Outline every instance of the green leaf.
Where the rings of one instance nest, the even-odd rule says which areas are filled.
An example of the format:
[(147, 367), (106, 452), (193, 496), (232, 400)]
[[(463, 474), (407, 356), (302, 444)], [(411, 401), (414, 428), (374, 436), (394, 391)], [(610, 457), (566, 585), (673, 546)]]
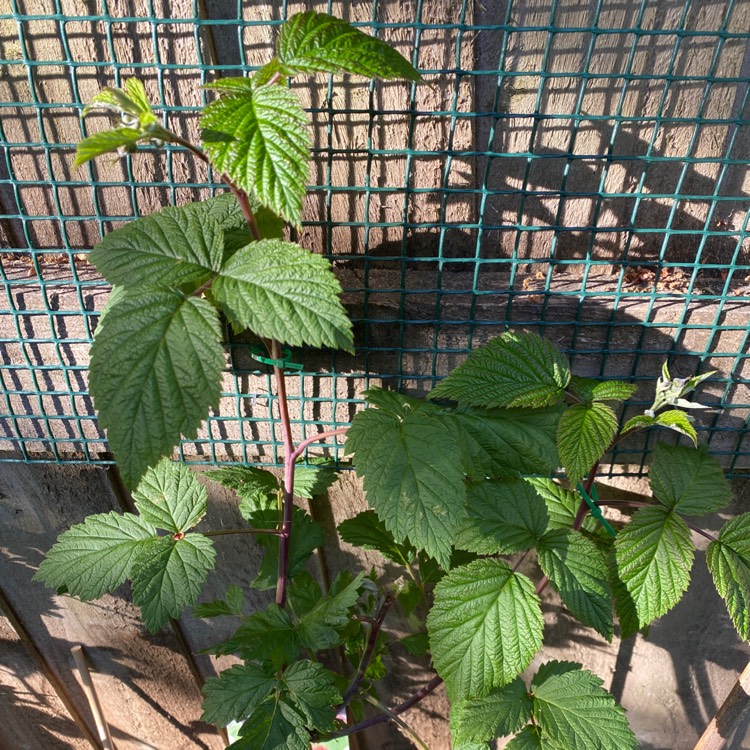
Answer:
[(562, 416), (559, 422), (557, 432), (557, 444), (561, 461), (571, 482), (576, 482), (588, 473), (592, 467), (604, 454), (617, 434), (618, 426), (616, 414), (608, 405), (598, 402), (590, 404), (577, 404), (569, 408)]
[[(574, 522), (582, 499), (579, 494), (563, 487), (552, 479), (540, 477), (529, 477), (524, 480), (531, 484), (537, 493), (545, 502), (549, 518), (547, 530), (562, 528), (569, 529)], [(601, 527), (596, 519), (588, 513), (584, 520), (582, 529), (592, 532), (597, 532)]]
[(226, 174), (238, 187), (255, 196), (260, 203), (293, 224), (300, 225), (302, 204), (309, 170), (309, 149), (311, 144), (306, 115), (296, 94), (284, 86), (263, 86), (255, 88), (249, 79), (242, 79), (231, 93), (225, 90), (220, 98), (206, 107), (201, 120), (203, 131), (203, 145), (213, 167), (219, 172)]
[(243, 659), (269, 663), (276, 669), (298, 658), (301, 646), (296, 627), (287, 611), (272, 603), (268, 607), (245, 618), (242, 624), (229, 639), (218, 645), (213, 651), (218, 654), (239, 654)]
[(427, 633), (414, 633), (400, 639), (399, 642), (410, 655), (417, 657), (425, 656), (429, 651), (429, 637)]
[(455, 547), (480, 554), (509, 554), (532, 548), (545, 532), (548, 522), (548, 517), (545, 503), (528, 483), (522, 480), (508, 481), (494, 480), (470, 486), (467, 492), (467, 516), (456, 536)]
[(616, 576), (614, 583), (618, 616), (621, 622), (624, 637), (647, 625), (667, 612), (678, 603), (689, 583), (694, 551), (689, 528), (681, 518), (671, 511), (659, 506), (650, 506), (638, 510), (627, 525), (618, 534), (614, 544)]
[(539, 669), (531, 684), (531, 691), (533, 695), (533, 715), (541, 737), (547, 737), (554, 743), (564, 748), (589, 748), (599, 750), (636, 750), (637, 741), (627, 722), (624, 709), (616, 703), (613, 697), (601, 687), (602, 681), (595, 675), (576, 664), (552, 661), (545, 664)]
[(215, 564), (215, 552), (211, 538), (191, 532), (178, 540), (163, 536), (159, 541), (144, 548), (136, 558), (131, 571), (134, 602), (140, 607), (143, 620), (153, 634), (163, 627), (170, 618), (176, 618), (187, 608), (195, 603), (208, 574)]
[(667, 428), (684, 435), (690, 438), (693, 444), (697, 446), (697, 434), (691, 420), (690, 416), (679, 410), (667, 410), (654, 416), (640, 415), (631, 418), (625, 425), (622, 430), (623, 434), (631, 430), (640, 429), (653, 426), (659, 426)]
[(319, 663), (303, 660), (289, 666), (283, 674), (282, 681), (288, 695), (288, 699), (292, 704), (305, 718), (307, 727), (323, 732), (332, 731), (335, 727), (336, 710), (342, 699), (341, 695), (334, 685), (335, 676)]
[(143, 128), (156, 121), (143, 83), (137, 77), (126, 80), (123, 88), (106, 88), (93, 97), (92, 101), (83, 110), (84, 117), (93, 111), (101, 109), (108, 110), (117, 114), (125, 114), (137, 119), (139, 124)]
[(418, 549), (423, 549), (445, 568), (449, 566), (452, 543), (465, 515), (464, 504), (466, 493), (462, 468), (456, 458), (458, 451), (456, 440), (439, 420), (426, 411), (418, 409), (400, 417), (392, 412), (370, 407), (356, 415), (347, 434), (346, 450), (354, 455), (353, 462), (358, 475), (363, 477), (368, 501), (398, 543), (407, 540)]
[(560, 403), (570, 378), (567, 362), (557, 349), (547, 340), (536, 334), (507, 332), (471, 353), (466, 361), (452, 372), (432, 390), (430, 398), (450, 399), (474, 406), (493, 407), (527, 407), (538, 408)]
[(132, 289), (162, 285), (175, 287), (190, 283), (202, 283), (218, 273), (222, 266), (225, 240), (223, 230), (219, 223), (208, 217), (209, 211), (200, 203), (193, 203), (178, 207), (168, 207), (150, 215), (130, 222), (123, 227), (108, 233), (90, 254), (90, 260), (110, 283)]
[(105, 428), (125, 484), (134, 487), (148, 468), (173, 449), (182, 435), (194, 437), (209, 408), (218, 404), (221, 390), (221, 374), (224, 364), (220, 325), (217, 311), (205, 300), (189, 297), (168, 288), (119, 293), (100, 320), (91, 351), (90, 388), (98, 413), (100, 425)]
[(451, 701), (487, 695), (492, 689), (507, 684), (526, 668), (542, 643), (543, 620), (539, 600), (532, 582), (522, 574), (515, 572), (504, 562), (496, 559), (481, 559), (450, 571), (436, 586), (434, 604), (426, 620), (435, 667), (444, 680)]
[(451, 730), (454, 743), (461, 744), (473, 742), (487, 742), (496, 738), (509, 735), (519, 730), (531, 718), (532, 702), (523, 679), (517, 678), (505, 686), (492, 690), (484, 697), (460, 701), (451, 708)]
[(720, 531), (718, 541), (710, 542), (706, 554), (706, 561), (719, 594), (724, 599), (732, 621), (740, 636), (745, 641), (750, 640), (750, 513), (745, 513), (729, 521)]
[(163, 459), (154, 467), (147, 470), (133, 494), (136, 506), (141, 516), (156, 527), (175, 533), (184, 532), (197, 525), (207, 511), (207, 492), (189, 468), (183, 464), (174, 463), (167, 459)]
[(728, 505), (732, 498), (732, 490), (719, 462), (710, 455), (706, 446), (696, 449), (683, 446), (671, 446), (664, 444), (658, 444), (655, 449), (652, 463), (649, 473), (650, 486), (655, 496), (664, 506), (686, 515), (702, 515), (714, 512)]
[(435, 414), (439, 411), (436, 406), (427, 402), (393, 391), (377, 387), (373, 387), (363, 393), (366, 398), (369, 405), (374, 406), (383, 411), (388, 412), (399, 418), (404, 417), (414, 411), (420, 410)]
[(228, 587), (224, 600), (215, 600), (211, 602), (203, 603), (196, 605), (193, 610), (194, 616), (200, 618), (210, 618), (220, 616), (241, 616), (244, 602), (244, 591), (238, 586), (233, 584)]
[(251, 243), (237, 252), (226, 262), (212, 288), (213, 295), (235, 326), (250, 329), (259, 336), (295, 346), (306, 344), (318, 347), (342, 348), (351, 352), (353, 346), (350, 322), (339, 298), (341, 287), (327, 260), (295, 244), (278, 240), (264, 240)]
[[(288, 576), (292, 578), (303, 570), (311, 553), (325, 542), (324, 528), (301, 509), (294, 507), (292, 518), (292, 529), (289, 547)], [(262, 534), (257, 536), (256, 541), (266, 551), (253, 586), (259, 589), (275, 588), (277, 584), (279, 557), (279, 544), (278, 537), (274, 535)], [(260, 511), (253, 514), (252, 521), (257, 528), (277, 528), (279, 524), (278, 511)]]
[(545, 534), (538, 546), (538, 557), (541, 568), (570, 611), (582, 622), (592, 627), (610, 642), (613, 635), (612, 594), (608, 578), (608, 570), (606, 557), (595, 544), (580, 533), (572, 530), (556, 529)]
[(304, 727), (304, 719), (293, 707), (283, 700), (267, 700), (258, 707), (245, 722), (240, 731), (240, 738), (229, 746), (228, 750), (310, 750), (310, 736)]
[(363, 577), (363, 572), (347, 584), (348, 574), (341, 573), (328, 594), (320, 598), (313, 608), (300, 617), (298, 631), (302, 645), (314, 650), (328, 649), (333, 648), (342, 641), (338, 631), (346, 627), (350, 620), (350, 610), (358, 600)]
[(537, 727), (529, 725), (518, 734), (505, 746), (505, 750), (568, 750), (569, 746), (563, 746), (552, 742), (547, 738), (541, 736)]
[(276, 476), (269, 471), (255, 467), (241, 466), (228, 466), (206, 472), (208, 478), (235, 492), (241, 500), (238, 508), (243, 518), (251, 520), (255, 512), (274, 509), (277, 504), (277, 495), (280, 488)]
[(346, 542), (360, 548), (377, 550), (389, 559), (403, 565), (407, 564), (414, 558), (415, 552), (414, 548), (407, 543), (397, 543), (374, 511), (368, 510), (342, 522), (338, 527), (338, 532), (341, 538)]
[(464, 467), (468, 475), (475, 480), (487, 477), (512, 477), (521, 474), (547, 474), (558, 468), (559, 460), (554, 436), (556, 427), (562, 413), (560, 406), (540, 410), (510, 409), (485, 410), (469, 407), (460, 407), (452, 412), (446, 412), (443, 418), (447, 421), (449, 428), (455, 433), (462, 452)]
[(317, 496), (326, 495), (329, 489), (338, 480), (338, 473), (332, 468), (322, 466), (308, 465), (296, 465), (294, 472), (294, 495), (301, 498), (312, 499)]
[(232, 721), (241, 721), (248, 717), (270, 694), (277, 684), (275, 676), (256, 664), (246, 664), (244, 665), (235, 665), (224, 671), (218, 676), (207, 680), (203, 688), (204, 697), (202, 721), (224, 727)]
[(282, 28), (277, 45), (277, 55), (283, 71), (292, 75), (302, 72), (349, 73), (371, 78), (395, 79), (400, 78), (418, 82), (422, 80), (419, 72), (395, 50), (387, 44), (356, 29), (344, 21), (323, 13), (307, 12), (293, 15)]
[(65, 588), (67, 592), (84, 600), (100, 598), (104, 593), (113, 591), (121, 585), (129, 574), (134, 561), (143, 547), (156, 541), (156, 529), (147, 521), (136, 515), (112, 512), (88, 516), (83, 523), (75, 525), (61, 535), (43, 560), (34, 578), (55, 589)]
[(127, 127), (120, 127), (113, 129), (98, 132), (87, 137), (78, 143), (73, 168), (76, 168), (101, 155), (118, 151), (122, 149), (130, 153), (139, 141), (151, 137), (139, 130)]
[(576, 395), (582, 400), (587, 403), (605, 401), (624, 401), (631, 397), (637, 389), (637, 386), (619, 381), (599, 381), (594, 379), (572, 376), (570, 383), (571, 388)]

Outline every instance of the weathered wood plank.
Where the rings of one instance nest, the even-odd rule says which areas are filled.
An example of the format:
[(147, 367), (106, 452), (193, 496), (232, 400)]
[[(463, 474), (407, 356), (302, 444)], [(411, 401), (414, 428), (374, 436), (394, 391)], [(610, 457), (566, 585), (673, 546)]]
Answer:
[(41, 747), (57, 750), (69, 748), (76, 750), (89, 750), (91, 746), (67, 711), (49, 682), (40, 671), (39, 666), (30, 656), (6, 617), (0, 616), (0, 747), (16, 750), (36, 750)]

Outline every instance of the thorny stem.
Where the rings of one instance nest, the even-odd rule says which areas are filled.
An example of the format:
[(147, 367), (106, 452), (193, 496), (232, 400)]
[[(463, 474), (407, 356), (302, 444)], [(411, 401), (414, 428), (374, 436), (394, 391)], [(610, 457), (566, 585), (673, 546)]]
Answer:
[[(294, 471), (294, 463), (293, 456), (295, 451), (292, 434), (288, 408), (285, 377), (282, 368), (274, 364), (274, 375), (276, 382), (285, 458), (284, 465), (283, 506), (282, 526), (279, 541), (279, 564), (276, 594), (276, 604), (281, 607), (285, 606), (288, 581), (288, 568), (293, 506)], [(276, 341), (272, 341), (270, 348), (271, 359), (278, 360), (282, 359), (281, 345)]]
[(341, 705), (339, 711), (347, 706), (357, 692), (374, 653), (378, 636), (388, 612), (395, 600), (389, 593), (383, 600), (376, 617), (370, 628), (368, 639), (356, 672), (343, 696)]
[(424, 686), (412, 696), (391, 710), (389, 714), (382, 714), (365, 720), (334, 733), (327, 735), (325, 741), (354, 734), (391, 719), (392, 715), (398, 716), (406, 711), (415, 705), (436, 689), (443, 681), (441, 677), (435, 676)]

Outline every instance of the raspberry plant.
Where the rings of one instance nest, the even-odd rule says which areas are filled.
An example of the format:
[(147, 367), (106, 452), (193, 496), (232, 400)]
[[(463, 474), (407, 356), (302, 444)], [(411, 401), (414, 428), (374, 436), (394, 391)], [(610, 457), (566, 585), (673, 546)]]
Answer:
[[(303, 73), (343, 73), (420, 82), (419, 73), (390, 47), (325, 14), (309, 12), (293, 16), (280, 31), (276, 56), (250, 78), (221, 79), (207, 86), (219, 96), (203, 111), (201, 147), (162, 126), (137, 78), (126, 80), (122, 89), (105, 89), (83, 112), (105, 109), (120, 117), (121, 125), (85, 138), (77, 148), (77, 165), (112, 151), (131, 152), (141, 143), (182, 145), (216, 170), (230, 191), (201, 202), (168, 208), (107, 234), (90, 257), (114, 289), (96, 331), (91, 353), (90, 388), (125, 482), (132, 488), (138, 514), (100, 513), (63, 533), (42, 564), (36, 578), (61, 591), (90, 601), (130, 580), (146, 626), (154, 632), (192, 606), (196, 617), (232, 617), (238, 627), (213, 653), (237, 655), (241, 662), (206, 682), (203, 719), (221, 726), (240, 725), (232, 749), (303, 750), (313, 742), (345, 736), (398, 716), (444, 682), (450, 699), (453, 746), (465, 750), (484, 748), (496, 737), (512, 735), (511, 750), (627, 750), (637, 745), (624, 713), (595, 675), (570, 662), (547, 661), (528, 682), (521, 676), (542, 645), (541, 591), (550, 583), (574, 616), (609, 641), (614, 636), (614, 609), (623, 638), (632, 635), (673, 608), (688, 586), (694, 553), (691, 528), (710, 538), (707, 563), (741, 638), (750, 638), (750, 513), (731, 520), (715, 538), (686, 519), (720, 510), (731, 496), (719, 465), (704, 448), (659, 444), (649, 474), (654, 498), (624, 502), (597, 498), (593, 482), (601, 459), (617, 442), (639, 430), (656, 426), (679, 432), (697, 446), (696, 432), (685, 410), (699, 406), (686, 398), (710, 373), (679, 381), (663, 370), (652, 407), (620, 427), (615, 408), (635, 392), (630, 384), (576, 377), (555, 346), (538, 335), (511, 330), (476, 350), (423, 400), (375, 388), (349, 430), (316, 433), (294, 444), (285, 383), (283, 346), (331, 347), (353, 351), (354, 341), (338, 282), (326, 259), (284, 238), (284, 223), (299, 227), (311, 146), (306, 114), (287, 81)], [(235, 465), (207, 472), (207, 477), (235, 491), (246, 526), (232, 530), (196, 530), (207, 510), (207, 492), (190, 469), (169, 459), (182, 436), (191, 438), (220, 397), (223, 367), (222, 314), (236, 330), (249, 330), (265, 343), (275, 378), (284, 448), (283, 479), (261, 468)], [(299, 462), (314, 443), (347, 431), (346, 447), (373, 509), (342, 522), (336, 532), (349, 544), (378, 551), (405, 572), (399, 584), (342, 571), (326, 591), (307, 569), (308, 558), (324, 541), (324, 529), (293, 501), (323, 493), (337, 477), (333, 470)], [(416, 630), (401, 642), (415, 657), (429, 652), (437, 674), (415, 696), (388, 711), (365, 717), (364, 704), (373, 702), (389, 642), (384, 624), (393, 605), (403, 608)], [(195, 605), (215, 561), (214, 547), (227, 533), (250, 534), (265, 551), (256, 579), (229, 587), (223, 599)], [(276, 591), (268, 608), (247, 614), (243, 605), (246, 586)], [(631, 520), (616, 530), (600, 511), (606, 505), (633, 507)], [(532, 552), (541, 571), (536, 582), (518, 569)], [(329, 670), (333, 650), (341, 652), (342, 672)]]

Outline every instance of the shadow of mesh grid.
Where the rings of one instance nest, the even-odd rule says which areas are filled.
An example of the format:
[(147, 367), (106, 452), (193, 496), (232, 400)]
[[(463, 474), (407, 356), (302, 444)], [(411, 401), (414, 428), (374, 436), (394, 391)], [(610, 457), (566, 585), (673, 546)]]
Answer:
[[(748, 336), (750, 197), (750, 4), (745, 0), (625, 0), (615, 3), (562, 0), (302, 2), (63, 0), (5, 0), (0, 3), (0, 267), (4, 289), (0, 307), (0, 456), (2, 460), (103, 463), (112, 461), (87, 391), (88, 348), (109, 290), (86, 258), (102, 234), (138, 216), (217, 193), (221, 182), (182, 148), (146, 149), (72, 170), (74, 146), (83, 135), (105, 127), (105, 118), (81, 118), (82, 108), (100, 88), (138, 75), (167, 126), (197, 140), (205, 82), (250, 73), (269, 58), (283, 18), (308, 7), (336, 14), (393, 45), (422, 71), (427, 85), (323, 77), (293, 83), (310, 115), (315, 146), (300, 241), (332, 261), (355, 326), (356, 355), (306, 350), (293, 352), (304, 369), (289, 377), (297, 437), (350, 423), (367, 387), (377, 385), (423, 394), (473, 349), (512, 327), (538, 331), (571, 355), (574, 373), (599, 378), (623, 378), (639, 384), (622, 420), (647, 407), (663, 361), (680, 377), (716, 370), (697, 398), (713, 408), (698, 415), (698, 433), (733, 476), (750, 466)], [(222, 400), (194, 441), (180, 445), (181, 457), (209, 463), (232, 461), (280, 463), (274, 392), (268, 373), (251, 357), (253, 340), (229, 332)], [(638, 473), (647, 460), (650, 442), (623, 442), (612, 457), (611, 474)], [(343, 442), (332, 442), (322, 448), (341, 459)]]

